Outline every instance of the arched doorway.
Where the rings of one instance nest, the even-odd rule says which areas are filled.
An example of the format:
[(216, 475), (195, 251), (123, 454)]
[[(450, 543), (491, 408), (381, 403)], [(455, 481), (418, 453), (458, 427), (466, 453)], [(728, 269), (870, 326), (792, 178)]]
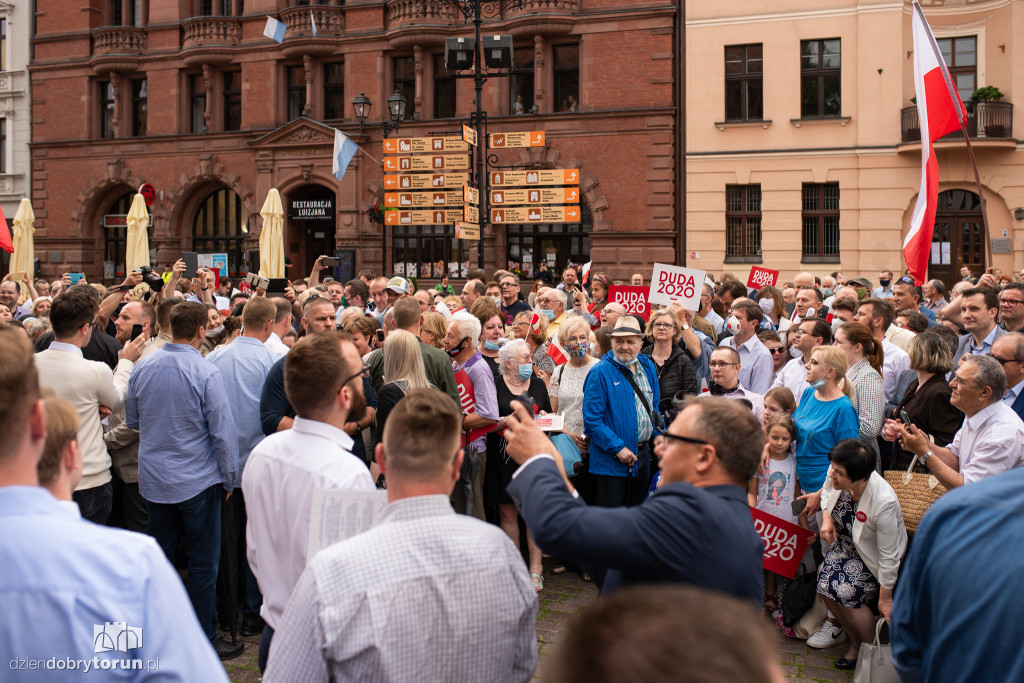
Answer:
[(317, 184), (301, 185), (287, 194), (285, 210), (287, 243), (287, 252), (294, 264), (288, 274), (291, 279), (300, 278), (309, 274), (316, 259), (321, 255), (335, 256), (336, 247), (336, 190)]
[[(104, 238), (103, 265), (103, 280), (107, 281), (124, 278), (125, 274), (127, 226), (126, 218), (131, 206), (135, 193), (128, 191), (113, 202), (101, 216), (101, 225)], [(153, 225), (151, 221), (148, 227), (149, 245), (153, 246)]]
[(985, 259), (986, 250), (984, 240), (988, 238), (984, 231), (979, 194), (957, 189), (938, 193), (935, 226), (933, 236), (928, 277), (941, 280), (949, 289), (961, 279), (960, 268), (967, 265), (975, 276), (984, 272), (986, 266)]
[(220, 273), (221, 276), (237, 277), (243, 272), (245, 241), (248, 231), (248, 213), (240, 197), (230, 189), (222, 188), (213, 192), (200, 204), (195, 216), (192, 234), (192, 249), (202, 254), (227, 254), (228, 274)]

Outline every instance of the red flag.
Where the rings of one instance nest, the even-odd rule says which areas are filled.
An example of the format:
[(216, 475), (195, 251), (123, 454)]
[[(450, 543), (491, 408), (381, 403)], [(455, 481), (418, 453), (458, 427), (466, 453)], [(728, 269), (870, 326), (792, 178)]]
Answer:
[(531, 327), (531, 332), (536, 335), (540, 335), (541, 330), (539, 313), (534, 312), (530, 323)]
[(592, 262), (593, 261), (583, 264), (582, 273), (582, 280), (583, 284), (588, 284), (589, 278)]
[(915, 1), (913, 15), (914, 75), (921, 140), (921, 186), (910, 222), (910, 228), (903, 244), (904, 259), (918, 286), (924, 284), (928, 265), (935, 219), (939, 169), (933, 146), (934, 141), (959, 129), (966, 116), (962, 103), (954, 86), (935, 40), (919, 4)]
[(556, 337), (552, 337), (548, 346), (547, 355), (553, 359), (556, 365), (562, 365), (566, 363), (569, 358), (559, 344)]
[(0, 211), (0, 248), (12, 254), (14, 250), (11, 233), (4, 215), (1, 208)]

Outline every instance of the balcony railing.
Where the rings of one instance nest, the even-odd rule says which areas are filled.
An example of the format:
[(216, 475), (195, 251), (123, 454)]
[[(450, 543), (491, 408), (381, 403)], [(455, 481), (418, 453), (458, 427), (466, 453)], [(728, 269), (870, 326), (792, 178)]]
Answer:
[(285, 40), (298, 37), (313, 37), (312, 25), (315, 20), (317, 37), (339, 37), (345, 29), (344, 12), (342, 7), (326, 5), (306, 5), (281, 10), (279, 14), (280, 19), (286, 26)]
[[(1012, 138), (1013, 105), (1007, 102), (995, 101), (964, 102), (968, 117), (966, 123), (967, 132), (971, 139), (988, 140), (1004, 140)], [(918, 112), (916, 106), (903, 108), (901, 112), (901, 126), (902, 142), (907, 143), (919, 142), (921, 138)], [(939, 143), (964, 139), (962, 131), (957, 131), (940, 138)]]
[(209, 16), (193, 18), (182, 22), (184, 34), (183, 39), (183, 49), (201, 47), (228, 47), (236, 45), (239, 41), (241, 33), (240, 21), (234, 18)]
[(93, 45), (93, 56), (118, 55), (130, 55), (135, 56), (140, 55), (146, 50), (146, 36), (144, 28), (136, 27), (117, 26), (99, 28), (92, 31)]
[(453, 3), (446, 0), (387, 0), (386, 9), (386, 20), (388, 30), (421, 24), (440, 25), (446, 26), (455, 23), (462, 15)]
[(580, 8), (580, 0), (520, 0), (519, 2), (509, 3), (503, 8), (503, 13), (506, 18), (511, 18), (534, 14), (572, 14), (578, 12)]

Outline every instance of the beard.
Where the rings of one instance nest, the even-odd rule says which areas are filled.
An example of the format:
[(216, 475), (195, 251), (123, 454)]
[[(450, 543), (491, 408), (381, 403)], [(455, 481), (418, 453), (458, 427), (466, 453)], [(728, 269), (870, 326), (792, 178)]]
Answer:
[(364, 418), (366, 413), (366, 401), (365, 397), (361, 391), (353, 391), (352, 405), (351, 405), (347, 419), (349, 421), (358, 422)]

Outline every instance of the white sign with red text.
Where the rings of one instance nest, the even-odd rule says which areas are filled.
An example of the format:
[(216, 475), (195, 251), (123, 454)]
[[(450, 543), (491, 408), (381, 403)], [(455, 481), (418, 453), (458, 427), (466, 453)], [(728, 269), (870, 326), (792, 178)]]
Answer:
[(678, 301), (687, 310), (694, 311), (698, 310), (706, 271), (655, 263), (648, 298), (649, 304), (670, 305)]

